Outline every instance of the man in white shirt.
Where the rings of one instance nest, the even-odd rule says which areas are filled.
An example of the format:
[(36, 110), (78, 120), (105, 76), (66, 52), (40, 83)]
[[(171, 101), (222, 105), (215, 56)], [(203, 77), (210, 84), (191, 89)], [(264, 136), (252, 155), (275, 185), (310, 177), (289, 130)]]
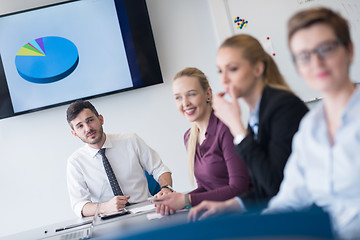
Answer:
[[(172, 179), (170, 170), (163, 164), (158, 154), (152, 149), (139, 137), (135, 134), (105, 134), (102, 126), (104, 122), (103, 116), (99, 114), (93, 105), (87, 101), (76, 101), (69, 106), (67, 110), (67, 120), (72, 129), (71, 133), (80, 139), (86, 144), (71, 155), (68, 160), (67, 171), (67, 181), (71, 204), (74, 211), (78, 216), (90, 216), (94, 215), (100, 202), (99, 213), (110, 213), (118, 211), (123, 208), (129, 203), (134, 203), (144, 201), (150, 196), (147, 181), (145, 174), (145, 170), (157, 180), (162, 188), (159, 196), (167, 192), (171, 192)], [(98, 151), (103, 148), (107, 149), (105, 154), (114, 173), (123, 195), (114, 196), (114, 194), (104, 167), (102, 155)]]

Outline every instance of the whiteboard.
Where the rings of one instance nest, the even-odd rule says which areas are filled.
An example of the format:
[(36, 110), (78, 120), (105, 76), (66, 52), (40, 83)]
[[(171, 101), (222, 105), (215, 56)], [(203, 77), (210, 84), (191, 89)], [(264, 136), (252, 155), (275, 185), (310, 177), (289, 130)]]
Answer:
[[(319, 93), (310, 89), (298, 75), (292, 60), (287, 41), (287, 20), (296, 12), (303, 9), (318, 6), (323, 6), (328, 7), (340, 13), (349, 22), (352, 40), (355, 46), (355, 57), (350, 70), (350, 76), (353, 82), (360, 82), (360, 0), (246, 0), (224, 0), (222, 4), (224, 4), (224, 11), (220, 13), (219, 7), (212, 9), (218, 12), (213, 15), (225, 18), (230, 30), (227, 34), (232, 35), (243, 33), (250, 34), (259, 40), (267, 52), (274, 58), (287, 82), (297, 95), (305, 101), (309, 101), (315, 98), (321, 97)], [(234, 20), (235, 16), (248, 22), (240, 29)], [(230, 36), (222, 36), (223, 38)]]

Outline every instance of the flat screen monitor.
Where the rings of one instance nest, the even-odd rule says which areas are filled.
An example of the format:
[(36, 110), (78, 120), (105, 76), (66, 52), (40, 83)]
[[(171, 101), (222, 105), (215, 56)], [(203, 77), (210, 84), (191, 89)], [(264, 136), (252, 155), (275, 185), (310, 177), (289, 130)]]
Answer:
[(73, 0), (42, 7), (0, 16), (0, 119), (66, 104), (78, 99), (88, 99), (135, 89), (161, 83), (163, 82), (149, 17), (145, 0)]

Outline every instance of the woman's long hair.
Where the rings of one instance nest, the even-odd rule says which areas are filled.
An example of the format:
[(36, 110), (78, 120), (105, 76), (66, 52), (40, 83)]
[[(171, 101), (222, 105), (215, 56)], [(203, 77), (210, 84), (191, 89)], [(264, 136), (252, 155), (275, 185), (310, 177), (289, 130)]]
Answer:
[[(188, 164), (191, 181), (192, 184), (194, 184), (194, 162), (197, 144), (198, 144), (198, 138), (199, 130), (196, 124), (194, 122), (189, 132), (188, 133), (188, 139), (186, 149), (187, 147)], [(177, 79), (184, 76), (190, 77), (194, 77), (199, 81), (200, 85), (204, 91), (205, 93), (210, 87), (210, 86), (207, 78), (204, 73), (200, 70), (196, 68), (185, 68), (176, 74), (173, 79), (173, 83)], [(208, 104), (212, 105), (212, 99), (208, 99)]]
[(259, 62), (264, 62), (264, 70), (262, 78), (265, 85), (267, 85), (292, 92), (290, 88), (284, 79), (279, 70), (275, 62), (271, 56), (265, 51), (261, 45), (258, 40), (251, 36), (246, 34), (240, 34), (231, 37), (227, 39), (221, 44), (220, 49), (226, 47), (239, 49), (245, 59), (246, 59), (253, 65)]

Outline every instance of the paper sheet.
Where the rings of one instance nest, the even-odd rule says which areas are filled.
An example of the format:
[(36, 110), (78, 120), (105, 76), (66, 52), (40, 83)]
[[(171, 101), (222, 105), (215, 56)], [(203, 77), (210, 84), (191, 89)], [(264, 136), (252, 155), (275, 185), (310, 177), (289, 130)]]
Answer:
[(150, 213), (146, 215), (146, 216), (148, 220), (159, 219), (163, 217), (165, 217), (158, 213)]
[(133, 214), (137, 214), (139, 213), (148, 211), (152, 210), (156, 208), (152, 203), (151, 205), (147, 205), (142, 207), (132, 208), (134, 209), (129, 209), (129, 212), (130, 210)]

